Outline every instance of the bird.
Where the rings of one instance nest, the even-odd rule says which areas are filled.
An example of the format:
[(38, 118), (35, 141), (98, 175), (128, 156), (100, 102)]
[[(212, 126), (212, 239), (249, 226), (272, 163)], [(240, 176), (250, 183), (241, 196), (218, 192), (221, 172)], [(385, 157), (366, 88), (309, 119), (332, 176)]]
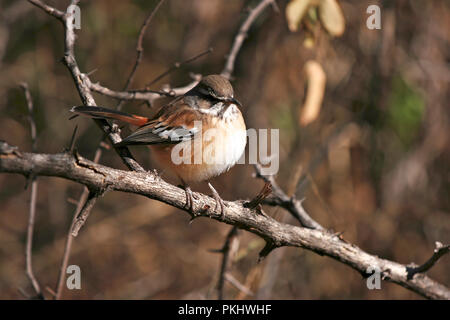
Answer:
[(133, 145), (149, 145), (161, 166), (174, 173), (180, 179), (186, 195), (186, 203), (185, 208), (195, 216), (194, 199), (189, 183), (207, 181), (216, 203), (215, 210), (220, 212), (222, 219), (226, 210), (224, 202), (209, 180), (227, 171), (238, 162), (245, 150), (247, 140), (246, 133), (246, 125), (240, 109), (242, 105), (234, 96), (234, 90), (228, 79), (220, 75), (213, 75), (204, 76), (195, 87), (160, 108), (158, 112), (151, 118), (95, 106), (74, 106), (71, 110), (74, 114), (95, 118), (119, 120), (139, 127), (115, 146), (117, 147)]

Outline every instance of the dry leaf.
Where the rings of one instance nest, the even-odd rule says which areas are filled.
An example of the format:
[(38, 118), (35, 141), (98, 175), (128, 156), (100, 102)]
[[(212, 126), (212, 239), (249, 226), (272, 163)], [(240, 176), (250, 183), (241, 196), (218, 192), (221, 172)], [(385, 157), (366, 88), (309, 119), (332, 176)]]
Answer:
[(311, 4), (311, 0), (291, 0), (286, 7), (286, 16), (288, 23), (289, 30), (293, 32), (297, 31), (299, 26), (302, 19), (305, 15), (310, 4)]
[(345, 19), (342, 10), (340, 6), (336, 0), (321, 0), (319, 7), (319, 16), (322, 24), (329, 34), (333, 36), (341, 36), (345, 29)]
[(305, 126), (314, 121), (319, 115), (320, 111), (325, 90), (326, 80), (326, 75), (321, 65), (317, 62), (313, 60), (309, 60), (305, 65), (305, 72), (307, 79), (307, 89), (305, 102), (302, 108), (300, 115), (299, 122), (301, 126)]

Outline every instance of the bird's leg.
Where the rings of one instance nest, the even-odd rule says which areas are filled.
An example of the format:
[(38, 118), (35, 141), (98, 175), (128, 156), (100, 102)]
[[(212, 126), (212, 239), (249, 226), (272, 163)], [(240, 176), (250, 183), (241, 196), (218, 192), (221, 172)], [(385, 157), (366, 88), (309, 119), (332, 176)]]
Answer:
[(189, 211), (190, 212), (194, 215), (195, 215), (195, 213), (193, 209), (193, 195), (191, 190), (189, 186), (184, 186), (184, 188), (186, 196), (186, 206), (185, 206)]
[(213, 198), (215, 199), (216, 203), (215, 210), (220, 212), (221, 217), (222, 219), (224, 218), (225, 210), (225, 205), (222, 199), (219, 195), (218, 193), (212, 185), (208, 181), (208, 186), (212, 192), (213, 194)]

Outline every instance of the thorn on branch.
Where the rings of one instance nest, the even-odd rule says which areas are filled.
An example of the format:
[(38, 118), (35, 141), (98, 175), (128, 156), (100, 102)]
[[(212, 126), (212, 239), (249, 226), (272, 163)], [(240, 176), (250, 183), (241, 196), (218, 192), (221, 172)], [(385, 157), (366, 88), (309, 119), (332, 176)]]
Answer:
[(24, 186), (24, 190), (27, 190), (31, 183), (32, 184), (36, 179), (36, 175), (31, 171), (29, 171), (25, 178), (26, 178), (26, 181)]
[(244, 203), (244, 207), (246, 207), (250, 209), (254, 209), (258, 207), (262, 202), (263, 200), (269, 196), (272, 192), (271, 182), (270, 181), (266, 181), (263, 187), (256, 197), (250, 201), (246, 203)]
[(440, 242), (436, 242), (435, 245), (436, 246), (434, 250), (433, 254), (423, 265), (419, 266), (412, 264), (411, 265), (406, 267), (407, 275), (407, 279), (409, 280), (413, 279), (414, 275), (416, 274), (425, 272), (432, 268), (439, 259), (446, 254), (450, 252), (450, 244), (444, 245)]
[(275, 180), (273, 176), (266, 176), (262, 174), (262, 168), (260, 164), (255, 164), (254, 167), (255, 170), (254, 177), (261, 179), (267, 183), (268, 181), (271, 185), (272, 195), (269, 199), (262, 199), (263, 203), (274, 206), (280, 206), (287, 210), (303, 227), (307, 228), (321, 230), (325, 230), (322, 226), (310, 217), (310, 216), (303, 207), (302, 204), (303, 199), (299, 200), (294, 197), (289, 197), (278, 185)]
[(271, 240), (269, 240), (265, 239), (266, 242), (264, 247), (263, 248), (259, 253), (258, 263), (259, 263), (267, 257), (269, 253), (273, 251), (278, 246)]
[(202, 216), (199, 214), (192, 213), (191, 215), (190, 213), (190, 218), (188, 222), (189, 225), (193, 223), (195, 219), (199, 218), (200, 217)]
[(81, 228), (82, 228), (90, 214), (91, 211), (97, 200), (99, 196), (98, 194), (94, 192), (90, 192), (88, 197), (81, 211), (78, 215), (72, 228), (71, 234), (74, 237), (78, 236), (78, 234)]
[(22, 155), (20, 152), (18, 147), (9, 145), (6, 141), (0, 140), (0, 155), (9, 155), (13, 154), (19, 157), (22, 157)]
[(78, 127), (78, 125), (76, 125), (72, 134), (71, 140), (69, 146), (69, 148), (67, 150), (68, 153), (73, 153), (75, 144), (76, 138)]

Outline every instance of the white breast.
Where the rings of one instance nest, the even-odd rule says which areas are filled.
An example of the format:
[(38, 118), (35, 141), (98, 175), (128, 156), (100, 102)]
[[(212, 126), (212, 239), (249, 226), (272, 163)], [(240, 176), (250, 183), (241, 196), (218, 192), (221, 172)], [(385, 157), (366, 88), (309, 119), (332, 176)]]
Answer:
[[(243, 117), (236, 105), (230, 105), (222, 116), (211, 117), (204, 120), (201, 132), (201, 144), (198, 134), (195, 141), (185, 141), (171, 147), (171, 152), (167, 153), (161, 152), (159, 157), (161, 162), (168, 164), (175, 173), (185, 182), (195, 182), (208, 180), (227, 171), (236, 164), (244, 152), (246, 145), (246, 129)], [(179, 154), (181, 149), (184, 157), (184, 150), (191, 150), (186, 158), (189, 162), (174, 163), (173, 157)], [(171, 154), (171, 159), (168, 154)]]
[(205, 148), (202, 151), (203, 160), (206, 165), (205, 176), (202, 180), (205, 180), (218, 175), (228, 170), (235, 165), (245, 151), (246, 143), (246, 130), (244, 121), (241, 113), (236, 105), (232, 105), (224, 112), (222, 119), (218, 121), (214, 128), (203, 132), (203, 139)]

